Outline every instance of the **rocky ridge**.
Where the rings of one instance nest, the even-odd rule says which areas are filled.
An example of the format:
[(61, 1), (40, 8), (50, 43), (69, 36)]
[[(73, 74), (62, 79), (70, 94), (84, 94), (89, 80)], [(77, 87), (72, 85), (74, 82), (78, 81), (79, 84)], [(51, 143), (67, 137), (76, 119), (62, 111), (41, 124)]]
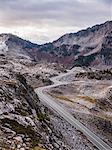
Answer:
[(42, 45), (34, 44), (28, 41), (22, 39), (14, 35), (10, 34), (1, 34), (0, 37), (0, 54), (4, 54), (11, 57), (12, 56), (18, 57), (20, 58), (27, 57), (27, 58), (37, 62), (46, 62), (44, 61), (51, 62), (56, 62), (62, 64), (67, 67), (70, 68), (74, 66), (111, 66), (112, 64), (112, 21), (108, 21), (102, 24), (93, 26), (93, 27), (82, 30), (76, 33), (72, 33), (66, 34), (51, 43), (47, 43)]

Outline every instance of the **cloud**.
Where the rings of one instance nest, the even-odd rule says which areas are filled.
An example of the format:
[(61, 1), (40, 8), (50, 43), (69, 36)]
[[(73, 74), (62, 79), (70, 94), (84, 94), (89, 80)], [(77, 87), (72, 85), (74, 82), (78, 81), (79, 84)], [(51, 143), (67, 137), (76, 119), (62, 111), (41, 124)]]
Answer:
[(33, 41), (40, 42), (44, 42), (51, 41), (57, 38), (62, 34), (64, 34), (67, 32), (75, 32), (80, 29), (82, 29), (95, 24), (104, 22), (111, 19), (111, 8), (110, 6), (111, 0), (43, 0), (39, 1), (35, 0), (0, 0), (0, 32), (6, 32), (8, 31), (13, 33), (17, 32), (20, 36), (27, 38)]
[(112, 4), (112, 0), (99, 0), (107, 4)]

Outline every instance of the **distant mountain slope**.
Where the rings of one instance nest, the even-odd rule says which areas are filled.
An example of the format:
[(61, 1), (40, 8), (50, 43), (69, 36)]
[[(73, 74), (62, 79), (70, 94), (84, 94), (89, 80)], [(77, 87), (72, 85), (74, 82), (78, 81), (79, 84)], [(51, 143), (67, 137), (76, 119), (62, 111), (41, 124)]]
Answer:
[(0, 54), (5, 54), (9, 56), (10, 57), (26, 57), (34, 59), (33, 58), (32, 53), (33, 53), (32, 51), (33, 49), (37, 49), (38, 47), (38, 45), (36, 44), (34, 44), (29, 41), (24, 40), (14, 35), (10, 34), (1, 34), (0, 37)]
[(108, 66), (112, 65), (112, 21), (108, 21), (102, 24), (93, 26), (93, 27), (82, 30), (76, 33), (65, 34), (57, 40), (51, 43), (49, 43), (41, 45), (34, 44), (28, 41), (22, 39), (14, 35), (10, 34), (1, 34), (0, 37), (0, 54), (2, 53), (7, 54), (10, 56), (18, 56), (27, 57), (30, 59), (37, 61), (43, 61), (56, 62), (61, 63), (68, 67), (79, 66), (101, 66), (105, 65)]
[(61, 60), (59, 59), (59, 61), (63, 62), (67, 65), (74, 66), (74, 65), (78, 66), (101, 65), (112, 65), (112, 21), (108, 21), (103, 24), (99, 25), (96, 25), (91, 28), (87, 28), (86, 30), (82, 30), (76, 33), (65, 34), (65, 35), (61, 37), (57, 40), (52, 43), (46, 44), (42, 46), (41, 45), (41, 50), (43, 50), (52, 54), (58, 55), (57, 56), (58, 58), (61, 58)]
[(32, 43), (29, 41), (24, 40), (15, 35), (11, 34), (0, 34), (0, 55), (7, 55), (7, 57), (12, 58), (24, 58), (31, 59), (31, 60), (39, 62), (40, 61), (47, 61), (45, 60), (53, 62), (54, 60), (54, 58), (50, 54), (43, 51), (44, 52), (40, 51), (40, 49), (41, 45), (36, 44)]

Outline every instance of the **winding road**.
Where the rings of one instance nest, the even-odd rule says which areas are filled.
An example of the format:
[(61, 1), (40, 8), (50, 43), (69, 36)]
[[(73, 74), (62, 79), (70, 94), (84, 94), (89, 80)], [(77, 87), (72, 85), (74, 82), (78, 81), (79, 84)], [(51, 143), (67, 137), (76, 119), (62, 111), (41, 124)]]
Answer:
[(97, 136), (81, 123), (76, 119), (64, 108), (63, 108), (53, 100), (53, 98), (45, 92), (45, 90), (61, 85), (69, 84), (71, 82), (64, 81), (60, 81), (61, 78), (73, 74), (73, 71), (75, 74), (75, 69), (73, 69), (68, 72), (69, 73), (62, 74), (58, 76), (54, 77), (50, 79), (54, 84), (52, 85), (47, 86), (43, 87), (38, 87), (40, 88), (35, 89), (35, 91), (38, 95), (40, 100), (45, 104), (49, 106), (54, 110), (62, 117), (73, 126), (77, 129), (81, 131), (88, 139), (89, 141), (93, 143), (93, 145), (97, 147), (100, 150), (112, 150), (112, 148), (106, 143)]

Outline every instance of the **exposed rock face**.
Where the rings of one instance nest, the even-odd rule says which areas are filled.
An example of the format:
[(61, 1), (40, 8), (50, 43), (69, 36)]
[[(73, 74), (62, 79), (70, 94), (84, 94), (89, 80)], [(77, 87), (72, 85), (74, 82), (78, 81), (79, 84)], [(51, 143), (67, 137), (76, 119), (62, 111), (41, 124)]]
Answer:
[[(51, 53), (53, 53), (59, 57), (57, 58), (61, 57), (62, 61), (67, 65), (69, 64), (72, 66), (85, 66), (108, 65), (112, 65), (112, 21), (109, 21), (105, 23), (100, 25), (96, 25), (91, 28), (85, 29), (87, 30), (82, 30), (76, 33), (73, 33), (67, 34), (63, 36), (57, 40), (52, 43), (42, 46), (41, 49)], [(57, 60), (61, 61), (60, 59)]]
[[(9, 56), (12, 57), (25, 57), (29, 59), (33, 59), (32, 54), (30, 54), (28, 50), (31, 50), (38, 47), (38, 45), (36, 44), (34, 44), (28, 41), (22, 39), (14, 35), (10, 34), (1, 34), (0, 37), (0, 54), (4, 54)], [(32, 51), (31, 51), (32, 53), (34, 52)]]
[(112, 21), (108, 21), (103, 24), (99, 25), (96, 25), (91, 28), (87, 28), (86, 30), (82, 30), (76, 33), (72, 33), (64, 35), (57, 40), (51, 43), (49, 43), (42, 45), (38, 45), (22, 39), (16, 36), (9, 34), (1, 34), (0, 37), (0, 54), (7, 54), (11, 56), (22, 57), (26, 57), (35, 61), (40, 61), (57, 62), (61, 63), (68, 67), (79, 66), (99, 66), (97, 65), (104, 66), (104, 65), (108, 66), (112, 65)]
[[(0, 69), (0, 149), (7, 149), (5, 150), (12, 149), (19, 149), (24, 150), (32, 148), (36, 147), (35, 146), (48, 149), (49, 150), (56, 149), (58, 145), (58, 147), (62, 149), (62, 150), (67, 149), (68, 146), (64, 143), (64, 139), (61, 133), (58, 131), (54, 129), (54, 125), (51, 123), (49, 115), (49, 110), (44, 106), (40, 102), (37, 95), (36, 94), (33, 89), (27, 82), (24, 76), (19, 73), (15, 71), (10, 69), (10, 64), (7, 59), (4, 66), (3, 65), (3, 60), (1, 61), (0, 59), (1, 64)], [(61, 141), (62, 145), (58, 142)]]

